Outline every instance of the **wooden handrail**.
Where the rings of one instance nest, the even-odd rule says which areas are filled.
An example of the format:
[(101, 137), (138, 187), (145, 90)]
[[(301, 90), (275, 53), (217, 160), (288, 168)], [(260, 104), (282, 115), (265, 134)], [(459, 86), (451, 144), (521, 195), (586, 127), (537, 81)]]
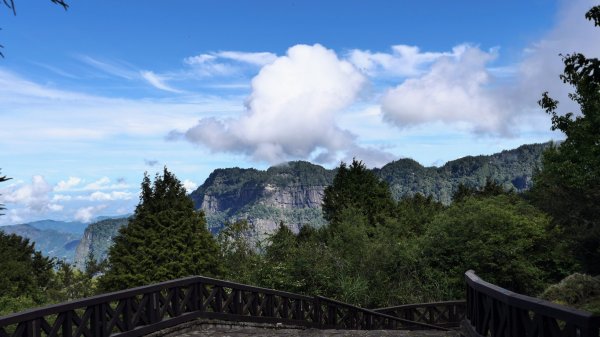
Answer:
[(436, 326), (392, 316), (323, 297), (313, 297), (199, 276), (193, 276), (184, 278), (95, 296), (64, 303), (47, 306), (5, 316), (0, 318), (0, 337), (135, 337), (144, 335), (199, 318), (211, 318), (236, 321), (244, 321), (268, 323), (280, 323), (320, 328), (351, 329), (396, 329), (418, 326), (422, 328), (445, 329)]
[(577, 337), (600, 337), (600, 317), (587, 312), (564, 306), (540, 299), (516, 293), (487, 282), (479, 278), (474, 271), (470, 270), (465, 273), (465, 278), (467, 285), (467, 327), (477, 334), (484, 336), (490, 334), (494, 336), (528, 336), (533, 337), (554, 336)]

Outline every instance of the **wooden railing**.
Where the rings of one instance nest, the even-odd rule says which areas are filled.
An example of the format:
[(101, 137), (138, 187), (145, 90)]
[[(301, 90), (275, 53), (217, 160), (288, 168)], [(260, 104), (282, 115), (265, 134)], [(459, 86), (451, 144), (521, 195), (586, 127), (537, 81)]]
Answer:
[(595, 316), (590, 313), (563, 306), (539, 299), (515, 293), (481, 280), (472, 270), (465, 272), (465, 277), (467, 285), (467, 313), (465, 323), (463, 327), (467, 336), (478, 336), (543, 337), (547, 336), (558, 337), (599, 337), (600, 323), (600, 316)]
[[(449, 328), (458, 328), (465, 317), (466, 305), (466, 301), (461, 300), (459, 301), (451, 301), (427, 303), (412, 304), (374, 309), (374, 311), (396, 317), (412, 321)], [(421, 327), (416, 326), (411, 329), (415, 330)]]
[(210, 318), (237, 321), (245, 321), (267, 323), (280, 323), (318, 328), (353, 329), (400, 329), (418, 326), (430, 329), (445, 329), (419, 322), (412, 321), (357, 307), (322, 297), (312, 297), (197, 276), (185, 278), (96, 296), (0, 317), (0, 337), (132, 337), (144, 335), (199, 318)]

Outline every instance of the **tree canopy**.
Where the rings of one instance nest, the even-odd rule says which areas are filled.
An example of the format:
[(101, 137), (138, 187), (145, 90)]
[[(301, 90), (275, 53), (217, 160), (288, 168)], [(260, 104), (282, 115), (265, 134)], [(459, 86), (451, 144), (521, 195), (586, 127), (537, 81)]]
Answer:
[(348, 208), (353, 208), (357, 209), (367, 217), (369, 224), (373, 226), (382, 222), (386, 216), (393, 214), (393, 210), (395, 202), (391, 194), (388, 184), (384, 181), (380, 179), (360, 161), (354, 159), (352, 163), (348, 166), (342, 162), (338, 168), (332, 184), (325, 189), (322, 208), (324, 217), (330, 224), (335, 225), (340, 219), (342, 212)]
[[(596, 58), (588, 58), (579, 53), (563, 55), (564, 71), (560, 78), (563, 82), (573, 87), (575, 91), (568, 96), (578, 104), (581, 113), (570, 112), (563, 114), (558, 113), (559, 102), (549, 96), (548, 92), (544, 93), (538, 104), (552, 117), (552, 130), (559, 130), (565, 134), (566, 138), (563, 142), (548, 149), (543, 155), (543, 168), (534, 178), (534, 184), (531, 194), (534, 204), (553, 216), (555, 225), (565, 228), (572, 243), (572, 248), (580, 261), (584, 271), (594, 274), (600, 274), (600, 61)], [(596, 6), (586, 13), (586, 18), (600, 27), (600, 6)]]
[(114, 290), (143, 285), (193, 275), (218, 276), (221, 272), (218, 248), (214, 239), (207, 229), (203, 213), (195, 210), (191, 199), (186, 195), (186, 191), (180, 181), (165, 167), (162, 175), (157, 174), (152, 185), (147, 173), (144, 177), (141, 186), (140, 202), (137, 206), (132, 218), (127, 225), (121, 228), (118, 235), (114, 239), (114, 245), (109, 249), (108, 270), (99, 279), (100, 287), (104, 290)]

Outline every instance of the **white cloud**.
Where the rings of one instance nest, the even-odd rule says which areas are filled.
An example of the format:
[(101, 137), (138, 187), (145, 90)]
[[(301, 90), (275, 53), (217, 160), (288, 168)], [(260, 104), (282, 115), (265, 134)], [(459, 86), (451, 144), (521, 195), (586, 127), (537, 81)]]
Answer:
[(204, 145), (214, 151), (228, 152), (245, 154), (254, 159), (275, 163), (294, 158), (309, 158), (314, 151), (321, 150), (327, 153), (333, 153), (354, 146), (354, 136), (349, 131), (340, 129), (335, 122), (335, 115), (354, 102), (359, 92), (365, 83), (365, 79), (349, 62), (340, 60), (334, 52), (318, 45), (297, 45), (289, 49), (286, 56), (279, 57), (274, 62), (263, 67), (259, 73), (252, 81), (252, 92), (246, 101), (247, 112), (237, 119), (219, 120), (212, 118), (205, 118), (185, 133), (185, 138), (192, 142)]
[(250, 52), (228, 51), (223, 51), (213, 54), (217, 57), (228, 59), (236, 61), (250, 64), (258, 66), (263, 66), (269, 64), (273, 62), (277, 59), (277, 55), (269, 52)]
[(82, 179), (77, 177), (69, 177), (67, 181), (61, 181), (54, 187), (54, 191), (65, 191), (69, 190), (78, 185), (82, 182)]
[(108, 188), (108, 184), (110, 183), (110, 178), (106, 177), (102, 177), (96, 181), (89, 184), (88, 184), (82, 188), (85, 190), (95, 190), (104, 189)]
[(180, 93), (183, 92), (174, 88), (173, 88), (165, 83), (166, 79), (162, 76), (158, 75), (151, 71), (140, 71), (140, 75), (149, 83), (156, 88), (162, 90), (175, 93)]
[(103, 177), (99, 179), (98, 180), (86, 185), (80, 189), (79, 190), (87, 191), (92, 190), (97, 190), (120, 189), (124, 189), (129, 188), (129, 185), (127, 184), (123, 181), (119, 181), (116, 183), (111, 183), (111, 179), (107, 177)]
[(52, 201), (56, 202), (63, 201), (68, 201), (72, 200), (73, 197), (69, 195), (58, 194), (54, 194), (52, 200)]
[(598, 5), (598, 0), (581, 0), (579, 1), (563, 1), (559, 10), (558, 21), (555, 27), (539, 41), (530, 46), (525, 52), (525, 57), (518, 67), (518, 75), (520, 80), (519, 87), (520, 98), (527, 97), (531, 100), (538, 101), (543, 91), (549, 91), (550, 95), (560, 101), (559, 111), (568, 111), (579, 112), (578, 106), (569, 99), (567, 94), (574, 90), (559, 79), (559, 75), (563, 73), (564, 65), (559, 54), (581, 53), (588, 57), (600, 58), (600, 29), (584, 18), (584, 14), (593, 6)]
[(190, 193), (194, 191), (198, 186), (199, 185), (190, 180), (187, 179), (182, 182), (184, 183), (182, 183), (187, 192)]
[(81, 208), (76, 211), (74, 216), (75, 220), (87, 223), (91, 221), (97, 214), (99, 212), (103, 210), (108, 206), (105, 205), (100, 205), (96, 206), (92, 206), (84, 207)]
[(84, 55), (79, 55), (78, 59), (87, 64), (106, 73), (119, 77), (130, 80), (134, 79), (138, 77), (136, 71), (131, 70), (132, 66), (118, 64), (114, 62), (101, 61), (97, 59), (90, 56)]
[(51, 203), (50, 194), (53, 189), (51, 185), (45, 181), (44, 177), (40, 175), (34, 175), (31, 184), (13, 187), (12, 190), (2, 192), (2, 196), (0, 196), (2, 203), (12, 203), (24, 206), (36, 212), (40, 212), (48, 210), (53, 211), (59, 210), (63, 206)]
[(188, 57), (184, 59), (184, 62), (190, 65), (198, 65), (207, 63), (213, 61), (217, 59), (217, 56), (210, 54), (200, 54), (200, 55)]
[(64, 207), (63, 205), (55, 204), (49, 204), (48, 207), (49, 210), (55, 212), (63, 211)]
[[(527, 130), (540, 130), (549, 128), (549, 119), (536, 104), (543, 91), (549, 91), (551, 96), (562, 102), (558, 111), (579, 111), (578, 106), (567, 97), (572, 88), (562, 83), (558, 76), (563, 72), (564, 65), (559, 55), (580, 52), (589, 57), (600, 57), (600, 43), (590, 43), (599, 33), (596, 26), (584, 19), (584, 13), (595, 4), (592, 0), (562, 2), (556, 26), (540, 40), (526, 48), (522, 60), (514, 64), (501, 66), (490, 66), (499, 50), (483, 51), (476, 47), (465, 45), (455, 47), (452, 52), (422, 54), (415, 50), (401, 54), (410, 56), (394, 58), (388, 54), (353, 51), (350, 56), (354, 63), (370, 74), (380, 75), (379, 70), (401, 68), (388, 66), (393, 60), (408, 59), (406, 75), (410, 77), (385, 93), (381, 100), (381, 106), (385, 121), (403, 129), (422, 124), (441, 122), (458, 130), (503, 137), (513, 137)], [(430, 59), (434, 62), (423, 71), (410, 76), (410, 69), (419, 70), (419, 64), (426, 64)]]
[(102, 191), (97, 191), (92, 193), (88, 196), (82, 196), (78, 198), (82, 200), (99, 201), (104, 201), (125, 200), (130, 200), (132, 197), (132, 193), (123, 191), (113, 191), (109, 193), (101, 192)]
[(451, 53), (427, 52), (421, 52), (419, 48), (415, 46), (401, 45), (395, 45), (391, 47), (393, 53), (370, 52), (372, 51), (355, 49), (350, 51), (347, 56), (349, 61), (362, 71), (371, 76), (415, 76), (425, 71), (425, 67), (441, 57), (451, 55)]
[(511, 133), (510, 102), (500, 99), (498, 89), (491, 89), (488, 85), (492, 82), (492, 78), (485, 66), (496, 57), (495, 51), (485, 52), (476, 47), (467, 45), (462, 45), (454, 48), (451, 55), (443, 56), (436, 60), (428, 71), (420, 77), (410, 78), (387, 92), (382, 98), (382, 111), (385, 120), (399, 127), (404, 128), (426, 123), (441, 121), (445, 123), (459, 125), (473, 131), (506, 135)]
[(273, 62), (278, 58), (275, 54), (268, 52), (251, 52), (229, 51), (220, 51), (216, 52), (206, 53), (195, 56), (188, 57), (184, 59), (184, 63), (194, 67), (196, 74), (207, 77), (216, 76), (229, 76), (240, 72), (244, 69), (244, 65), (254, 67), (258, 66), (261, 67)]

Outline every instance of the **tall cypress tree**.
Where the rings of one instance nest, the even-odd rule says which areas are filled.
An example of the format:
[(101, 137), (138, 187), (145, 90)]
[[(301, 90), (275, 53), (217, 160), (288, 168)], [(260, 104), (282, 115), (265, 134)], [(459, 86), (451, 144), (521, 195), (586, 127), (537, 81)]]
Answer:
[(150, 284), (191, 275), (199, 275), (218, 276), (221, 272), (218, 246), (207, 229), (204, 214), (195, 210), (192, 200), (188, 197), (182, 183), (165, 167), (162, 175), (157, 174), (153, 184), (146, 173), (141, 184), (140, 202), (127, 226), (123, 226), (114, 240), (114, 245), (109, 249), (108, 270), (99, 280), (101, 290), (109, 291)]

